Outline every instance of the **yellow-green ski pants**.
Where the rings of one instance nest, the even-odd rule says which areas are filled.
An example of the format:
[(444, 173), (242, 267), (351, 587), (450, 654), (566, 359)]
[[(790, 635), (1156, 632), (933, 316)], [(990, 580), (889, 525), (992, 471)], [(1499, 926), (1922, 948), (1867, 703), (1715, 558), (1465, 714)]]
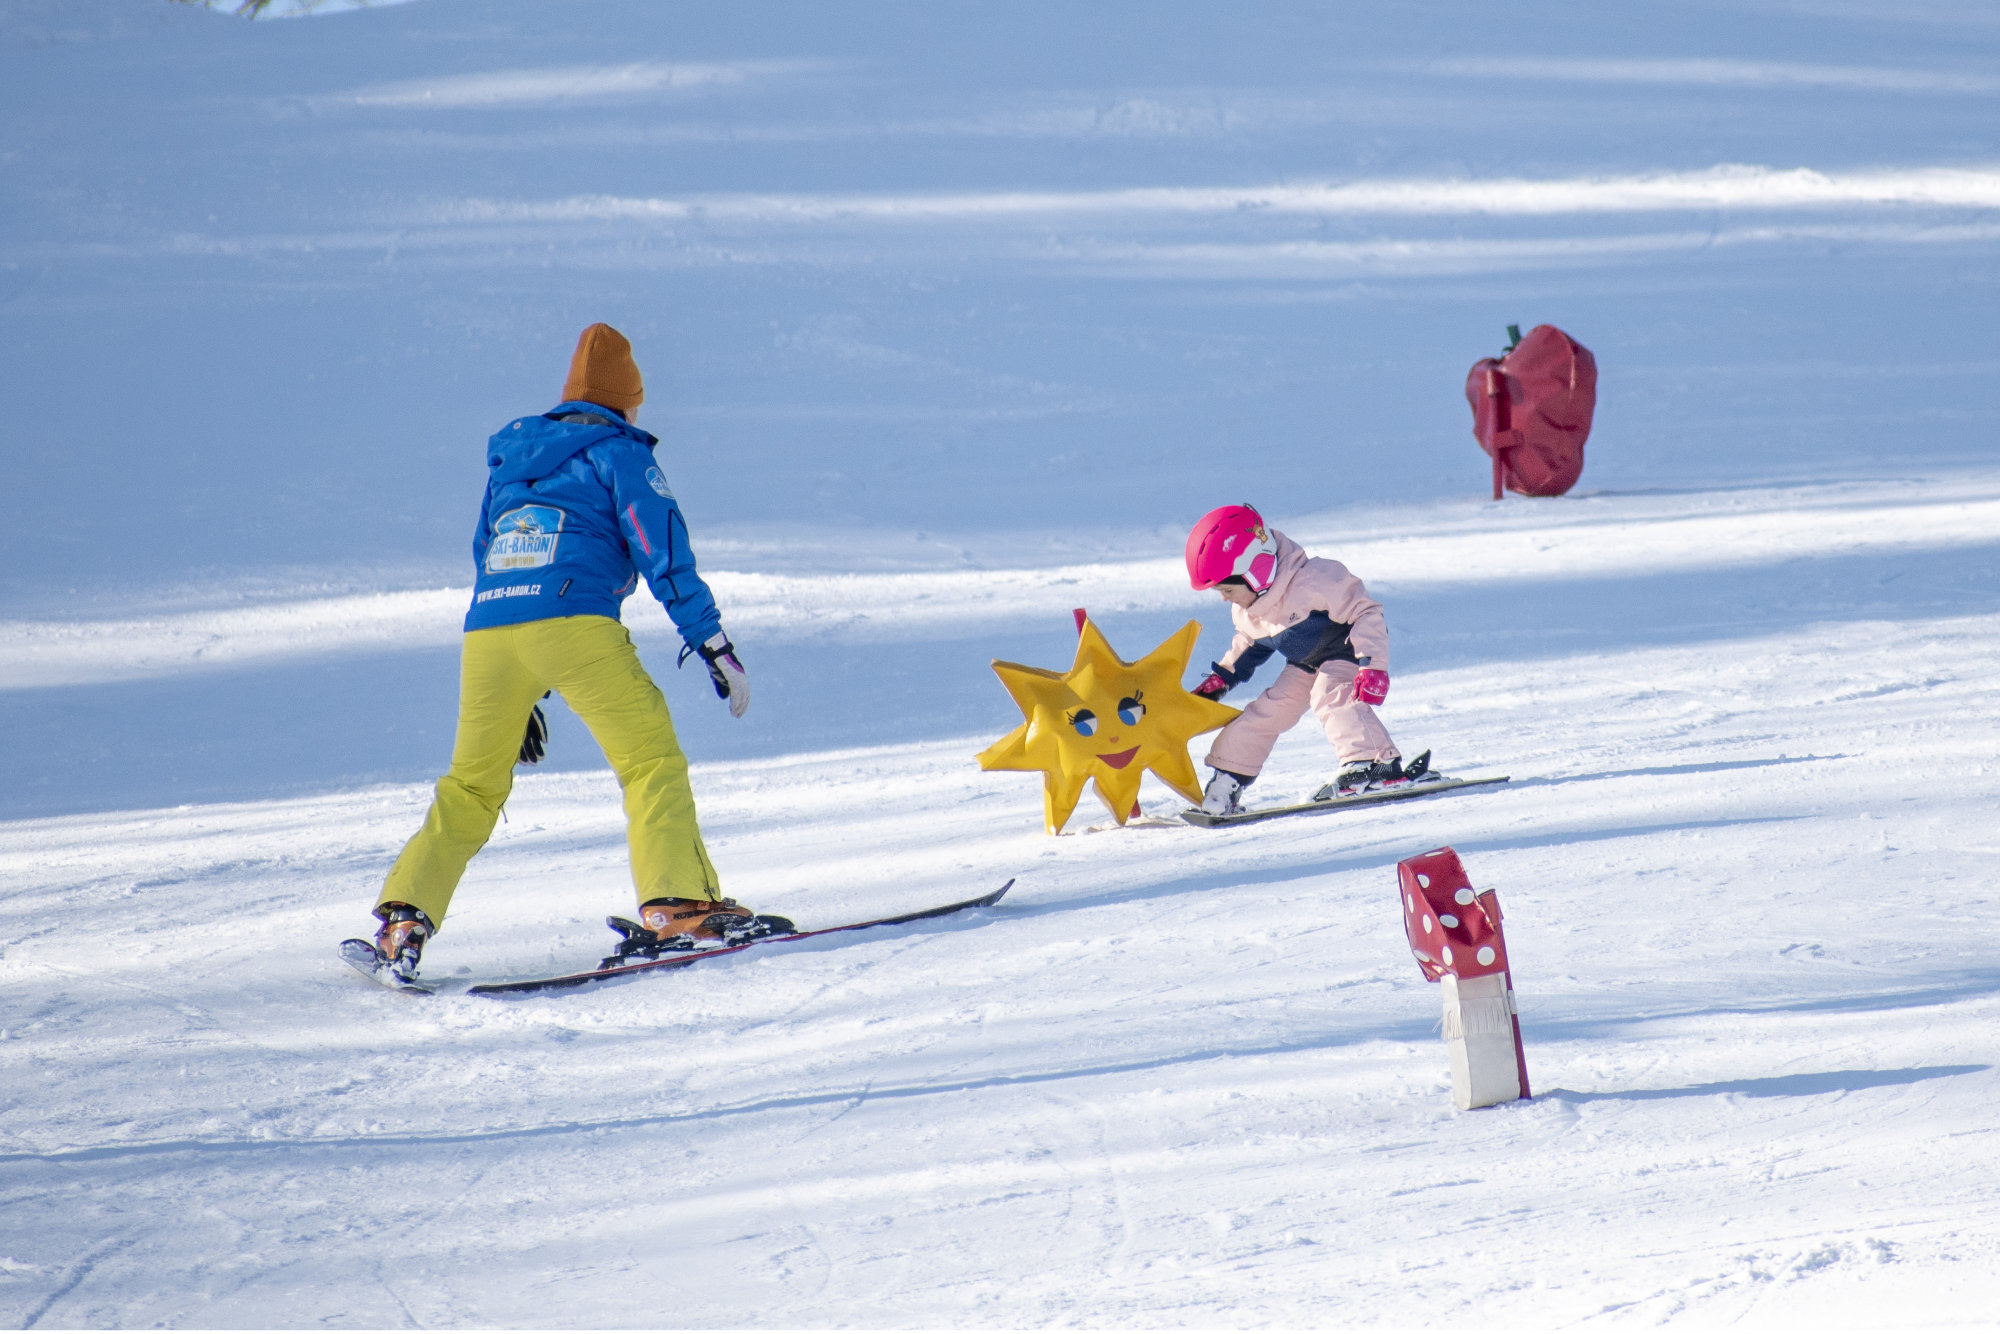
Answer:
[(410, 904), (440, 925), (468, 861), (487, 842), (509, 790), (531, 708), (552, 688), (588, 726), (623, 787), (632, 874), (639, 903), (658, 898), (718, 899), (720, 886), (699, 831), (686, 759), (678, 744), (664, 699), (638, 658), (629, 633), (620, 622), (603, 616), (574, 616), (471, 631), (463, 639), (459, 718), (450, 769), (439, 781), (429, 813), (392, 868), (378, 902)]

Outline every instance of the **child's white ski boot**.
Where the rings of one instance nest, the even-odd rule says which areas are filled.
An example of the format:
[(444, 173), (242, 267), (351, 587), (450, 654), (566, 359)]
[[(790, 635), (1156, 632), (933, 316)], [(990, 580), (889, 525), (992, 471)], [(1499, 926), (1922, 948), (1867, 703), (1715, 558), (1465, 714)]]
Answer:
[(1239, 798), (1248, 785), (1239, 775), (1217, 769), (1205, 788), (1200, 810), (1206, 814), (1218, 816), (1239, 814), (1242, 810)]

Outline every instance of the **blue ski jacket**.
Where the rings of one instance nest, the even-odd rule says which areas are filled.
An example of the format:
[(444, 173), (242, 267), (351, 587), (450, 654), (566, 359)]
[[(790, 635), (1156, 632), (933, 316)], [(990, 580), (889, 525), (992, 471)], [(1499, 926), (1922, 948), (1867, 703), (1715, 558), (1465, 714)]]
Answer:
[(651, 453), (656, 438), (596, 404), (572, 401), (539, 415), (518, 419), (489, 438), (487, 457), (490, 474), (472, 547), (477, 573), (466, 631), (575, 615), (600, 615), (616, 619), (642, 573), (689, 647), (699, 646), (720, 629), (720, 615), (708, 586), (699, 576), (680, 509)]

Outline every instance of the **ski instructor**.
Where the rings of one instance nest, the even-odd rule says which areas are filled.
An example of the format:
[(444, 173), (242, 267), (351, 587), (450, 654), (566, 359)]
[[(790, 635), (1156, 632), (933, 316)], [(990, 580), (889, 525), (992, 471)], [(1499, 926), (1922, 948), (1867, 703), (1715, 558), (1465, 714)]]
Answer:
[(657, 439), (634, 424), (644, 387), (627, 338), (601, 322), (582, 332), (558, 406), (507, 424), (487, 444), (489, 475), (473, 545), (476, 581), (463, 637), (459, 715), (450, 771), (438, 781), (426, 821), (395, 861), (379, 898), (373, 960), (355, 960), (392, 986), (412, 982), (425, 942), (438, 931), (467, 862), (487, 841), (511, 787), (514, 764), (538, 762), (547, 733), (538, 700), (557, 691), (589, 728), (621, 782), (641, 925), (655, 948), (695, 948), (703, 942), (733, 943), (791, 927), (725, 899), (700, 832), (688, 771), (664, 699), (638, 657), (619, 610), (642, 573), (686, 643), (706, 663), (717, 694), (740, 719), (749, 703), (748, 679), (695, 564), (681, 511), (651, 453)]

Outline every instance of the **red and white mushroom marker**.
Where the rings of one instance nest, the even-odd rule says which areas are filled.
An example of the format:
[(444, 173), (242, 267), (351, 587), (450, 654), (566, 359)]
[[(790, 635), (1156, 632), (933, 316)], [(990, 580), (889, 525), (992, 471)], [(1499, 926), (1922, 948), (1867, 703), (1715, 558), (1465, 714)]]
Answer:
[(1531, 1097), (1499, 905), (1494, 890), (1475, 891), (1455, 851), (1446, 847), (1400, 861), (1397, 868), (1402, 911), (1411, 949), (1426, 979), (1444, 983), (1443, 1028), (1450, 1056), (1455, 1104), (1463, 1110)]

